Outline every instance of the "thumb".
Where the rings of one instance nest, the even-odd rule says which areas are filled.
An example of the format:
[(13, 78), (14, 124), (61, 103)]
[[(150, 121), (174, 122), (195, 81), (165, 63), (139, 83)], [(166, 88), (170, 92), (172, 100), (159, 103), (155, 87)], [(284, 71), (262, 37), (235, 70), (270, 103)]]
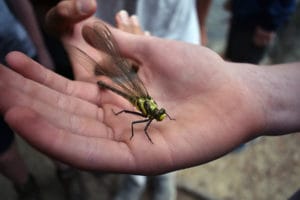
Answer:
[(63, 0), (54, 7), (47, 13), (46, 20), (46, 30), (55, 35), (61, 35), (68, 31), (72, 30), (73, 26), (77, 23), (91, 16), (95, 13), (97, 6), (95, 0)]
[(139, 62), (144, 59), (146, 53), (151, 47), (153, 43), (149, 41), (155, 38), (153, 38), (149, 36), (139, 35), (134, 34), (125, 32), (121, 30), (115, 28), (109, 27), (110, 30), (115, 39), (120, 51), (120, 54), (125, 57), (136, 61)]

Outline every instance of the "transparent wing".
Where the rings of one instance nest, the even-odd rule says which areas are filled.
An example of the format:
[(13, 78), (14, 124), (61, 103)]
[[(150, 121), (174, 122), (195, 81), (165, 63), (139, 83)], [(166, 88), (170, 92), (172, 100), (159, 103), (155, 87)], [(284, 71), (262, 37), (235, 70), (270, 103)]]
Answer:
[(81, 56), (85, 63), (85, 65), (88, 65), (94, 68), (94, 72), (96, 76), (103, 75), (110, 78), (114, 84), (113, 88), (114, 87), (131, 96), (138, 97), (148, 97), (147, 91), (142, 82), (132, 68), (128, 61), (120, 56), (119, 49), (117, 44), (112, 34), (109, 30), (103, 23), (96, 22), (93, 27), (87, 26), (84, 27), (82, 32), (85, 39), (89, 44), (101, 52), (101, 53), (106, 55), (101, 63), (97, 62), (86, 53), (78, 48), (79, 56)]

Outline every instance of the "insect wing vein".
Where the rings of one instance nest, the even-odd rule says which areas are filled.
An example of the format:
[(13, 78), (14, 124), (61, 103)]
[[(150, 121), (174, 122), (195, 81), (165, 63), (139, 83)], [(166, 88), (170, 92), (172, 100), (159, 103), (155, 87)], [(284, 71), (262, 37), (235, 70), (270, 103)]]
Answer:
[(148, 95), (147, 91), (142, 82), (139, 78), (133, 71), (128, 61), (120, 56), (119, 49), (117, 44), (112, 34), (107, 27), (103, 24), (99, 22), (100, 23), (95, 23), (93, 27), (88, 26), (84, 27), (83, 32), (84, 37), (88, 43), (94, 47), (98, 50), (103, 54), (104, 53), (111, 58), (106, 59), (107, 63), (103, 64), (104, 65), (95, 64), (97, 74), (102, 74), (111, 78), (113, 82), (114, 82), (119, 86), (127, 93), (133, 96), (138, 97), (147, 97)]

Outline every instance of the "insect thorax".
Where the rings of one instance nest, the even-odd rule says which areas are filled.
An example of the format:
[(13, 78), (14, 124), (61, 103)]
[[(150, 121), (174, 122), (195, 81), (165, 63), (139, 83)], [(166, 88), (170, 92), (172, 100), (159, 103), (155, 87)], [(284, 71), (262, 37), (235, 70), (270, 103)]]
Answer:
[(144, 116), (150, 118), (155, 119), (158, 121), (162, 121), (166, 116), (166, 114), (165, 109), (161, 108), (162, 109), (159, 109), (157, 103), (150, 97), (141, 97), (137, 99), (136, 104), (137, 109), (141, 111)]

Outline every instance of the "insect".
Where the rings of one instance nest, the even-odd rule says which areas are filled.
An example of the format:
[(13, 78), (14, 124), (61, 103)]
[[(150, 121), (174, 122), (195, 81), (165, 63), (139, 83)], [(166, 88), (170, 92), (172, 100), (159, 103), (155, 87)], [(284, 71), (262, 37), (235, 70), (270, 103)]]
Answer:
[(110, 83), (101, 80), (97, 80), (98, 87), (110, 90), (128, 100), (138, 111), (122, 110), (118, 112), (113, 111), (116, 116), (122, 113), (126, 113), (140, 116), (146, 119), (134, 121), (131, 124), (131, 135), (130, 139), (132, 139), (134, 135), (134, 124), (145, 123), (144, 132), (151, 143), (153, 143), (147, 131), (153, 120), (162, 121), (167, 117), (171, 120), (175, 120), (169, 116), (164, 108), (158, 108), (157, 104), (154, 100), (148, 93), (143, 83), (134, 71), (129, 61), (120, 55), (118, 46), (111, 32), (103, 23), (96, 22), (93, 27), (89, 26), (85, 26), (82, 32), (85, 40), (103, 54), (106, 55), (104, 60), (101, 64), (97, 62), (86, 53), (78, 48), (78, 51), (87, 63), (85, 65), (93, 66), (95, 76), (105, 76), (111, 79)]

